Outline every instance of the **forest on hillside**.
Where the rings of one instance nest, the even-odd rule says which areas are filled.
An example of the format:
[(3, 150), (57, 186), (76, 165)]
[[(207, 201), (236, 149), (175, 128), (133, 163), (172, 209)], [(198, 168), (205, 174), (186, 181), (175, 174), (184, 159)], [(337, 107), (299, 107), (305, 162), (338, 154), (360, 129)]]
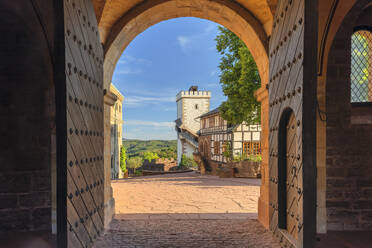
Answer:
[(127, 158), (136, 157), (143, 157), (145, 153), (152, 152), (150, 153), (155, 153), (161, 158), (172, 158), (177, 159), (177, 140), (139, 140), (123, 139), (123, 144), (126, 149)]

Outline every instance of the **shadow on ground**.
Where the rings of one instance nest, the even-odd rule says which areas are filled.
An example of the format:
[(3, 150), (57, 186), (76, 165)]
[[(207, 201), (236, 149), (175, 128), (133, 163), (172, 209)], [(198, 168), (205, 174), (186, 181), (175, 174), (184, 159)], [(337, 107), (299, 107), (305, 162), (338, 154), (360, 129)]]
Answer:
[(201, 176), (193, 172), (189, 172), (182, 175), (177, 175), (177, 177), (170, 177), (172, 176), (165, 177), (164, 175), (150, 176), (137, 177), (125, 179), (113, 180), (112, 182), (116, 184), (124, 183), (129, 184), (134, 183), (138, 184), (139, 182), (145, 184), (150, 184), (155, 182), (174, 183), (178, 185), (185, 185), (207, 187), (214, 187), (237, 186), (261, 186), (261, 179), (251, 178), (219, 178), (215, 176)]

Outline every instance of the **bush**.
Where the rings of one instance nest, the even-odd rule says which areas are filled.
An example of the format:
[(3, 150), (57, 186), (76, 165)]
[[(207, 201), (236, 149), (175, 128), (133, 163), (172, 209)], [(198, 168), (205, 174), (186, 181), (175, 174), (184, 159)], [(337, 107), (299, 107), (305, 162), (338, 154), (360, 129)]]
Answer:
[(184, 154), (183, 153), (180, 164), (179, 165), (180, 167), (189, 168), (187, 169), (192, 168), (197, 168), (197, 163), (195, 162), (193, 158), (188, 157)]
[(134, 169), (138, 168), (142, 166), (142, 158), (140, 157), (132, 157), (128, 159), (127, 160), (126, 164), (128, 168), (130, 168)]
[(233, 162), (238, 162), (247, 160), (255, 162), (261, 162), (262, 160), (262, 156), (260, 155), (247, 155), (246, 153), (240, 154), (240, 153), (233, 157)]
[(120, 168), (123, 173), (125, 173), (127, 171), (126, 166), (126, 150), (124, 146), (121, 146), (120, 151)]
[(223, 156), (227, 159), (225, 160), (230, 161), (232, 156), (232, 151), (230, 142), (225, 142), (223, 145)]
[(142, 176), (143, 174), (141, 170), (138, 170), (137, 172), (136, 170), (134, 174), (137, 176)]

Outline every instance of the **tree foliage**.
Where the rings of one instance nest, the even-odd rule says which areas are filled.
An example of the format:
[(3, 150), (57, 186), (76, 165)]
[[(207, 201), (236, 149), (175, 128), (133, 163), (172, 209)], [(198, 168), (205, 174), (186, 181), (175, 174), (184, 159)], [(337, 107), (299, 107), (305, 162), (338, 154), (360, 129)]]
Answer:
[(144, 161), (145, 160), (148, 160), (150, 162), (153, 160), (155, 160), (159, 158), (158, 154), (154, 152), (145, 152), (143, 156)]
[(126, 164), (128, 168), (136, 169), (137, 168), (141, 167), (143, 161), (141, 157), (132, 157), (127, 160), (127, 164)]
[(220, 81), (224, 94), (228, 99), (221, 104), (220, 109), (223, 118), (231, 124), (239, 124), (245, 121), (249, 124), (260, 123), (260, 104), (254, 96), (254, 92), (260, 87), (261, 83), (257, 67), (255, 62), (250, 52), (243, 42), (233, 33), (227, 29), (219, 26), (219, 34), (216, 38), (216, 47), (218, 52), (222, 55), (219, 67), (221, 72), (220, 77)]
[(145, 141), (139, 140), (123, 140), (123, 144), (126, 148), (127, 158), (134, 157), (143, 157), (146, 152), (152, 152), (157, 153), (160, 158), (177, 159), (177, 141), (175, 140), (149, 140)]
[(126, 155), (126, 150), (124, 146), (121, 146), (120, 151), (120, 167), (123, 173), (125, 173), (127, 169), (126, 168), (126, 160), (127, 156)]
[(197, 167), (197, 163), (195, 162), (193, 158), (189, 157), (187, 157), (184, 153), (181, 158), (181, 161), (179, 165), (180, 167), (189, 168), (195, 168)]

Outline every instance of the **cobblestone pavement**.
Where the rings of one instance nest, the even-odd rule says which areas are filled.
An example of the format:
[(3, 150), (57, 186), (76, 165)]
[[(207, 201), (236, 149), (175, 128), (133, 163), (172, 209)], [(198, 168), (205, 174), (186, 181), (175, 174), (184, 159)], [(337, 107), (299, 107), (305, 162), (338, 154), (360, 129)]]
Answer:
[(268, 232), (259, 224), (257, 220), (234, 220), (230, 219), (226, 220), (197, 220), (199, 219), (185, 220), (121, 220), (115, 219), (111, 224), (111, 228), (95, 245), (96, 248), (116, 248), (121, 247), (156, 248), (160, 247), (199, 248), (205, 247), (212, 248), (230, 248), (234, 247), (261, 248), (280, 248)]
[(266, 247), (274, 248), (279, 247), (270, 234), (257, 220), (257, 204), (259, 192), (260, 179), (244, 179), (230, 178), (222, 179), (212, 176), (201, 176), (195, 173), (184, 173), (145, 177), (114, 181), (112, 184), (116, 207), (116, 215), (109, 228), (104, 235), (95, 243), (95, 248), (114, 247), (210, 247), (247, 247), (251, 248)]

